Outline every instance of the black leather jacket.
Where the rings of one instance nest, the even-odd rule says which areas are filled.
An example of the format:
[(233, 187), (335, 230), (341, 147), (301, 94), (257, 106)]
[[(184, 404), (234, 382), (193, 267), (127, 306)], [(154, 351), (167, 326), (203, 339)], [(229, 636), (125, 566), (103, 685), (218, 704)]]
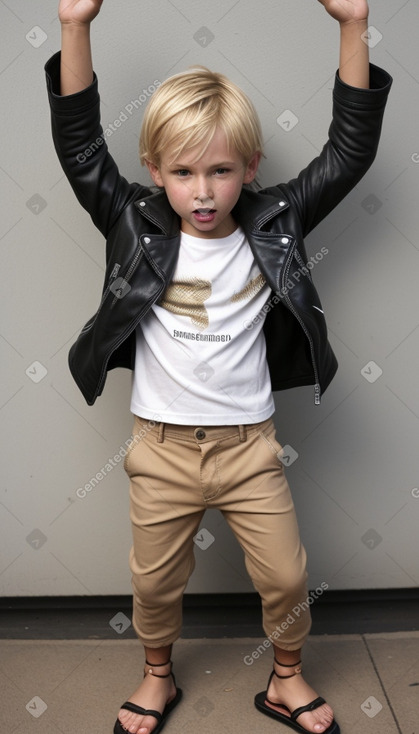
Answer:
[[(232, 213), (245, 232), (256, 261), (273, 293), (266, 307), (264, 330), (273, 391), (314, 383), (316, 404), (336, 372), (337, 362), (327, 338), (326, 324), (305, 251), (304, 238), (343, 198), (358, 182), (374, 160), (380, 135), (383, 114), (392, 79), (384, 70), (371, 65), (370, 91), (349, 87), (336, 76), (333, 97), (333, 115), (328, 141), (320, 154), (292, 181), (255, 192), (244, 188)], [(88, 404), (93, 404), (103, 390), (108, 370), (117, 367), (135, 368), (135, 329), (154, 303), (160, 299), (171, 280), (177, 260), (180, 241), (179, 218), (170, 206), (164, 191), (155, 193), (147, 187), (136, 183), (129, 184), (121, 175), (108, 150), (100, 123), (99, 98), (96, 79), (86, 90), (70, 96), (60, 97), (60, 56), (58, 52), (46, 63), (47, 83), (51, 111), (53, 139), (61, 165), (78, 199), (106, 239), (106, 272), (101, 301), (97, 312), (86, 324), (69, 353), (70, 369)]]

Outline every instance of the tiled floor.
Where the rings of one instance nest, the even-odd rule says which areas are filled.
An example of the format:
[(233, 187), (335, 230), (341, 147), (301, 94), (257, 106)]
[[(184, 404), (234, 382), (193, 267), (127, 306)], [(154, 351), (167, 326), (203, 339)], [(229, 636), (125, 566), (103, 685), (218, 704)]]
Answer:
[[(130, 695), (142, 673), (142, 653), (138, 642), (132, 639), (108, 640), (0, 640), (0, 734), (111, 734), (119, 704)], [(419, 632), (401, 632), (358, 635), (311, 636), (305, 648), (304, 666), (306, 678), (333, 706), (343, 734), (419, 734)], [(234, 639), (182, 639), (175, 646), (174, 659), (178, 685), (183, 689), (184, 698), (165, 726), (166, 734), (258, 732), (285, 734), (290, 729), (259, 713), (253, 706), (253, 694), (265, 688), (271, 664), (271, 651), (262, 648), (258, 660), (251, 655), (263, 641), (252, 638)]]

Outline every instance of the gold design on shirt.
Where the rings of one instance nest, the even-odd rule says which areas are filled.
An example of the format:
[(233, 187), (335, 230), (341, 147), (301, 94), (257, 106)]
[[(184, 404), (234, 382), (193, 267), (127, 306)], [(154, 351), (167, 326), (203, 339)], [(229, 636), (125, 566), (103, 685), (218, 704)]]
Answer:
[(266, 282), (264, 277), (261, 273), (253, 279), (249, 281), (243, 289), (239, 292), (234, 294), (231, 298), (231, 302), (237, 302), (243, 300), (247, 300), (258, 293), (262, 289)]
[(191, 318), (193, 325), (202, 330), (208, 327), (209, 323), (208, 312), (203, 304), (210, 296), (212, 291), (211, 282), (197, 278), (191, 278), (172, 282), (166, 290), (162, 299), (159, 303), (160, 306), (174, 313), (187, 316)]

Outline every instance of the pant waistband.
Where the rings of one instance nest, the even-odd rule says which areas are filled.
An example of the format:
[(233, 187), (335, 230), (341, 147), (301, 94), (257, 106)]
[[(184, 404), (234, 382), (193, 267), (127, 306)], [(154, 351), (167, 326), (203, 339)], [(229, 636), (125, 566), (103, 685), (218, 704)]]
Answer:
[(246, 425), (218, 426), (186, 426), (161, 422), (158, 425), (158, 442), (163, 442), (165, 437), (180, 437), (184, 440), (188, 440), (200, 443), (222, 439), (238, 435), (240, 442), (245, 442), (247, 437)]
[(193, 425), (185, 425), (159, 422), (150, 428), (150, 423), (147, 419), (137, 416), (136, 419), (144, 426), (148, 424), (147, 431), (148, 432), (157, 436), (157, 442), (163, 443), (165, 438), (179, 438), (183, 440), (198, 443), (228, 438), (234, 436), (238, 436), (240, 442), (246, 442), (248, 434), (266, 429), (273, 419), (270, 418), (260, 423), (250, 424), (226, 425), (219, 426)]

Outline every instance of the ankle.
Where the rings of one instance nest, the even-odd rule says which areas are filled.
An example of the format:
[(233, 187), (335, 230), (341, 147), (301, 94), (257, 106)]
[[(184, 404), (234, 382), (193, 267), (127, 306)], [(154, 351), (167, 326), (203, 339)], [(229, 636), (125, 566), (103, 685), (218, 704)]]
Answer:
[(173, 661), (169, 660), (163, 663), (154, 663), (146, 659), (144, 666), (144, 676), (148, 675), (148, 674), (158, 678), (167, 678), (171, 675), (172, 669), (172, 662)]
[(283, 663), (274, 656), (274, 662), (273, 671), (276, 678), (282, 679), (286, 679), (291, 678), (297, 675), (301, 675), (302, 671), (301, 664), (301, 659), (291, 664), (287, 663)]

